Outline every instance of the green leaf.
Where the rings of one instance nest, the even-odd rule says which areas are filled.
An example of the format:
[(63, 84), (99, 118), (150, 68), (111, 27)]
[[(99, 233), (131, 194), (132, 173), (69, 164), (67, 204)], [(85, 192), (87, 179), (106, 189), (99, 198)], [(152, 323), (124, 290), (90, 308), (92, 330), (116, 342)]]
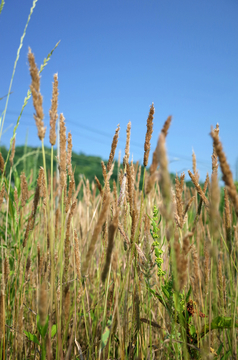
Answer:
[(192, 288), (190, 284), (190, 287), (186, 297), (186, 304), (188, 302), (191, 294)]
[(44, 338), (47, 332), (49, 323), (49, 316), (47, 316), (46, 322), (44, 326), (42, 326), (41, 331), (41, 336)]
[(107, 325), (103, 333), (101, 341), (101, 352), (103, 349), (107, 344), (109, 337), (110, 333), (110, 329), (108, 327)]
[(170, 299), (170, 294), (167, 290), (166, 287), (162, 286), (162, 290), (164, 294), (167, 298), (168, 299)]
[(52, 339), (55, 335), (57, 330), (57, 327), (55, 323), (53, 326), (52, 324), (51, 333), (51, 337)]
[(4, 0), (1, 1), (0, 10), (0, 14), (1, 14), (3, 7), (5, 3)]
[(221, 343), (219, 347), (217, 353), (216, 351), (217, 355), (220, 355), (221, 352), (223, 347), (223, 343)]
[(44, 338), (47, 332), (49, 320), (49, 319), (48, 315), (46, 321), (45, 325), (42, 326), (40, 323), (40, 318), (38, 313), (37, 316), (37, 327), (40, 334), (43, 338)]
[(40, 345), (40, 344), (36, 336), (36, 335), (29, 333), (31, 332), (24, 331), (25, 334), (29, 339), (31, 341), (38, 345)]
[(196, 335), (196, 329), (194, 325), (191, 325), (190, 328), (190, 333), (192, 337), (195, 333)]
[(37, 314), (36, 320), (37, 324), (37, 328), (39, 332), (40, 333), (41, 333), (41, 329), (40, 320), (39, 314)]
[[(232, 327), (238, 328), (238, 319), (236, 319), (234, 323), (234, 317), (227, 317), (219, 316), (215, 318), (214, 318), (211, 323), (211, 330), (217, 329), (234, 328)], [(204, 326), (200, 335), (200, 337), (202, 337), (209, 332), (209, 324), (204, 325)]]
[(221, 360), (228, 360), (226, 359), (230, 358), (230, 356), (232, 353), (230, 349), (229, 351), (224, 354), (221, 358)]

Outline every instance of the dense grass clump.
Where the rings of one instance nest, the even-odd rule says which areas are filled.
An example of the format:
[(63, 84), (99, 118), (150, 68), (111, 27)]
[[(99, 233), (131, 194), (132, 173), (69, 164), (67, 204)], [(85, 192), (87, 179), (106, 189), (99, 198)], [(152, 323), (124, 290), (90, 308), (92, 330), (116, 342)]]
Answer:
[[(219, 137), (219, 126), (210, 132), (213, 141), (212, 160), (212, 174), (208, 175), (204, 184), (200, 185), (195, 153), (193, 157), (193, 171), (188, 172), (194, 187), (187, 187), (184, 174), (177, 176), (173, 186), (168, 170), (166, 151), (166, 138), (173, 118), (169, 116), (161, 130), (151, 166), (147, 168), (155, 108), (152, 103), (148, 116), (143, 166), (129, 162), (131, 123), (128, 124), (126, 146), (122, 164), (114, 161), (120, 128), (116, 128), (107, 165), (102, 161), (102, 179), (89, 180), (84, 177), (76, 180), (72, 160), (73, 137), (66, 133), (66, 124), (63, 114), (57, 115), (58, 89), (58, 78), (54, 76), (52, 103), (50, 114), (50, 141), (51, 145), (50, 162), (47, 167), (44, 143), (45, 131), (42, 97), (40, 93), (40, 77), (33, 53), (29, 51), (28, 57), (32, 81), (27, 100), (32, 96), (35, 112), (34, 116), (42, 149), (42, 161), (40, 166), (27, 177), (24, 171), (19, 174), (14, 166), (15, 129), (8, 154), (4, 158), (0, 152), (1, 181), (0, 186), (0, 235), (1, 239), (0, 270), (0, 359), (199, 359), (237, 359), (237, 304), (238, 194)], [(53, 167), (57, 120), (59, 121), (60, 147), (57, 159), (57, 170)], [(225, 183), (224, 200), (220, 201), (220, 190), (218, 180), (218, 170), (219, 162)]]

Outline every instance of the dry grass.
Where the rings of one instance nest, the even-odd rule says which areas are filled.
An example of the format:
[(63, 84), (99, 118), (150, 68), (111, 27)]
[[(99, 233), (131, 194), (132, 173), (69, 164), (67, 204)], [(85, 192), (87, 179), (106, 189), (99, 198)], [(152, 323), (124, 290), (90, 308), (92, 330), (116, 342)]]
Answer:
[[(188, 171), (195, 188), (187, 188), (184, 173), (172, 186), (169, 174), (165, 141), (171, 121), (170, 116), (164, 124), (154, 154), (150, 171), (146, 170), (150, 148), (154, 111), (153, 103), (147, 121), (147, 131), (145, 142), (143, 184), (140, 188), (141, 166), (129, 162), (129, 151), (131, 123), (127, 125), (127, 138), (123, 165), (118, 167), (121, 173), (111, 192), (110, 180), (120, 126), (116, 129), (107, 166), (102, 162), (104, 186), (95, 178), (97, 186), (85, 179), (81, 180), (77, 190), (71, 164), (72, 137), (69, 132), (67, 141), (65, 119), (60, 114), (60, 156), (58, 160), (60, 172), (56, 191), (53, 187), (54, 172), (53, 163), (48, 176), (47, 169), (40, 167), (38, 177), (28, 182), (25, 174), (15, 175), (15, 185), (9, 181), (11, 174), (3, 174), (4, 160), (0, 157), (2, 176), (0, 197), (2, 242), (1, 264), (0, 323), (1, 359), (164, 359), (237, 358), (237, 236), (237, 191), (216, 129), (211, 134), (214, 144), (212, 160), (213, 171), (210, 185), (208, 176), (203, 188), (199, 183), (195, 155), (193, 155), (193, 173)], [(36, 111), (35, 117), (40, 140), (44, 138), (42, 98), (39, 92), (39, 75), (32, 53), (29, 53), (33, 98)], [(56, 143), (55, 124), (57, 117), (58, 82), (56, 74), (54, 79), (51, 115), (51, 144)], [(219, 184), (217, 178), (218, 158), (226, 186), (223, 208), (221, 204)], [(78, 197), (79, 188), (83, 187), (83, 198)]]

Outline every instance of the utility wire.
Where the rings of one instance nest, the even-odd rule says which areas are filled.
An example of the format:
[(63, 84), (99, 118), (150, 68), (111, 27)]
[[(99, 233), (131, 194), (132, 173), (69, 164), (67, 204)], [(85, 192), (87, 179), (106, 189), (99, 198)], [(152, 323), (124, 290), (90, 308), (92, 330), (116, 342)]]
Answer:
[[(67, 118), (67, 123), (69, 123), (93, 133), (96, 133), (97, 135), (101, 135), (111, 139), (112, 141), (112, 135), (106, 132), (94, 128), (81, 123), (76, 122), (71, 120)], [(189, 156), (177, 154), (169, 152), (168, 151), (168, 155), (175, 158), (179, 160), (183, 160), (191, 162), (192, 159)], [(97, 138), (93, 138), (93, 137), (82, 134), (76, 131), (72, 132), (78, 136), (83, 137), (88, 139), (102, 144), (105, 145), (104, 141)], [(210, 162), (205, 160), (203, 160), (196, 158), (196, 162), (199, 164), (203, 165), (203, 167), (210, 168)], [(131, 146), (143, 149), (143, 145), (133, 141), (130, 142)], [(25, 122), (25, 120), (20, 120), (20, 123), (27, 126), (35, 126), (34, 122)], [(8, 110), (8, 114), (14, 115), (18, 115), (18, 112)], [(127, 141), (125, 140), (127, 139), (120, 137), (119, 137), (119, 143)], [(29, 113), (24, 113), (23, 117), (24, 116), (33, 118), (31, 117), (33, 116)], [(139, 155), (136, 151), (132, 153)], [(4, 121), (8, 120), (10, 119), (4, 119), (6, 120)]]

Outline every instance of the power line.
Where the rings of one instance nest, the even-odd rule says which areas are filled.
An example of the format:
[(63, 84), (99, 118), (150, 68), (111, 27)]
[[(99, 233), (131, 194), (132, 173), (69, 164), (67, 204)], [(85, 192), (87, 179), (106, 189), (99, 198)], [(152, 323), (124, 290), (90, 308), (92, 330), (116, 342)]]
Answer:
[[(101, 135), (111, 139), (112, 141), (112, 135), (106, 132), (94, 128), (81, 123), (76, 122), (71, 120), (67, 118), (66, 121), (78, 127), (86, 130), (90, 132), (95, 133), (98, 135)], [(183, 160), (191, 162), (193, 160), (189, 156), (171, 153), (172, 152), (168, 152), (168, 155), (171, 156), (178, 158), (178, 160)], [(82, 136), (84, 137), (102, 144), (106, 144), (105, 143), (97, 138), (97, 139), (88, 136), (74, 131), (74, 134), (77, 134), (78, 136)], [(210, 165), (210, 162), (200, 159), (197, 158), (196, 161), (197, 163), (202, 165), (206, 167), (207, 169)], [(143, 145), (140, 144), (133, 141), (130, 142), (131, 146), (143, 149)], [(27, 123), (22, 120), (19, 121), (24, 125), (31, 126), (35, 126), (34, 122), (30, 123)], [(14, 111), (8, 111), (8, 113), (14, 115), (18, 115), (18, 112)], [(23, 116), (31, 117), (32, 119), (32, 114), (28, 113), (23, 113), (24, 115)], [(119, 138), (119, 143), (122, 141), (126, 142), (126, 138)], [(135, 152), (135, 154), (139, 154), (137, 153)], [(5, 121), (8, 120), (7, 118)]]

